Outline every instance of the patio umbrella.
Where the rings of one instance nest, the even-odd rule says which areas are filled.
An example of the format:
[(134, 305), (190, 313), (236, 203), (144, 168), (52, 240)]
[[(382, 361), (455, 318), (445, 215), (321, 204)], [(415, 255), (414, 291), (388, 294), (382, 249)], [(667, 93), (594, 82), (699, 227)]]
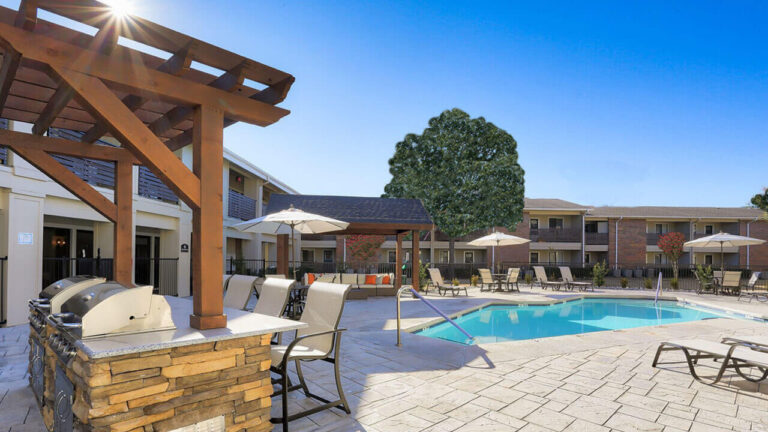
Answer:
[(499, 232), (494, 232), (492, 233), (469, 242), (468, 244), (474, 246), (492, 246), (492, 261), (495, 269), (495, 247), (499, 246), (516, 245), (523, 244), (531, 241), (527, 239)]
[(723, 249), (726, 247), (736, 247), (761, 244), (765, 242), (764, 240), (721, 232), (717, 234), (712, 235), (689, 241), (684, 243), (684, 247), (711, 248), (719, 247), (721, 255), (721, 270), (724, 270), (724, 254)]
[[(294, 251), (295, 239), (295, 231), (305, 234), (314, 234), (341, 230), (346, 229), (349, 224), (345, 222), (319, 215), (305, 212), (290, 205), (288, 209), (236, 224), (234, 228), (244, 232), (267, 233), (272, 233), (276, 234), (285, 227), (289, 227), (291, 231), (291, 257), (295, 257)], [(296, 266), (294, 262), (294, 280), (296, 277)]]

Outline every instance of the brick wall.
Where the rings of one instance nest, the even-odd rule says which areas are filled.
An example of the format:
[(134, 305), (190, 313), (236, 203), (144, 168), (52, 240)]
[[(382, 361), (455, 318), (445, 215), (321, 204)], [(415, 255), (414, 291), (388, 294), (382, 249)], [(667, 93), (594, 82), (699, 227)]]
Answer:
[[(768, 243), (764, 243), (766, 244), (750, 246), (750, 267), (760, 270), (768, 270)], [(750, 230), (749, 235), (750, 237), (768, 240), (768, 221), (763, 220), (759, 220), (750, 224)], [(746, 267), (747, 248), (742, 246), (739, 250), (739, 262), (742, 267)], [(748, 221), (741, 221), (739, 225), (739, 235), (747, 236), (747, 225)]]
[[(527, 263), (529, 260), (529, 243), (525, 243), (527, 244), (508, 246), (504, 246), (496, 248), (496, 261), (517, 263), (522, 262)], [(530, 238), (530, 216), (526, 211), (523, 215), (523, 220), (519, 223), (514, 231), (510, 231), (503, 227), (496, 227), (497, 231), (504, 233), (513, 235), (524, 238)], [(491, 248), (488, 248), (487, 253), (489, 260), (492, 255)]]
[[(646, 259), (646, 219), (622, 219), (618, 223), (618, 265), (627, 265), (644, 264)], [(609, 239), (608, 240), (608, 263), (612, 266), (617, 264), (615, 261), (616, 255), (615, 243), (616, 241), (616, 223), (617, 219), (609, 219), (608, 224)]]

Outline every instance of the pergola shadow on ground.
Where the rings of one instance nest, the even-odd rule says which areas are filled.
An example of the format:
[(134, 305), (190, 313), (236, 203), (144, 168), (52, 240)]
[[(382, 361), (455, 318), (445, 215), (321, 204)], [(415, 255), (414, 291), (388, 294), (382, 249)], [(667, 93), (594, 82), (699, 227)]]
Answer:
[[(316, 214), (349, 223), (347, 229), (326, 233), (334, 235), (380, 235), (396, 237), (396, 256), (395, 289), (402, 287), (402, 272), (398, 269), (402, 268), (404, 256), (402, 245), (403, 238), (410, 233), (412, 237), (411, 263), (412, 267), (412, 286), (419, 286), (418, 268), (420, 264), (419, 247), (419, 231), (432, 231), (434, 226), (431, 218), (420, 200), (412, 199), (316, 195), (300, 195), (272, 194), (265, 213), (270, 214), (289, 209), (292, 206), (305, 212)], [(277, 234), (277, 273), (289, 276), (289, 251), (287, 234)]]

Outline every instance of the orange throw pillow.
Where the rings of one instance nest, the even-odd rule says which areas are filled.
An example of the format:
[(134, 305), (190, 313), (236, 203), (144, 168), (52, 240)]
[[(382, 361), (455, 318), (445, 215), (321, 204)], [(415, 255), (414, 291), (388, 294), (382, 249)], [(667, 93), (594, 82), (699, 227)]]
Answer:
[(387, 275), (383, 277), (382, 282), (383, 285), (389, 285), (390, 283), (390, 277), (391, 276)]
[(308, 273), (307, 278), (307, 283), (311, 285), (315, 280), (315, 275), (311, 273)]
[(376, 285), (376, 279), (377, 279), (376, 275), (366, 275), (365, 280), (365, 284), (368, 285)]

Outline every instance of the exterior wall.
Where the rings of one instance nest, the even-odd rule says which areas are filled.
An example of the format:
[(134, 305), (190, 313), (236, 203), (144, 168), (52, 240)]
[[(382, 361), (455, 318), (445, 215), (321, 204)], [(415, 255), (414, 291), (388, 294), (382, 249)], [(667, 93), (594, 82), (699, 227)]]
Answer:
[[(768, 242), (763, 244), (740, 248), (739, 255), (739, 264), (742, 268), (747, 266), (747, 256), (749, 251), (749, 267), (757, 269), (768, 270)], [(742, 220), (739, 225), (739, 235), (747, 236), (747, 224), (749, 223), (749, 236), (752, 237), (768, 240), (768, 220), (758, 220), (751, 223)]]
[[(646, 259), (646, 221), (643, 219), (609, 219), (608, 229), (609, 233), (607, 258), (608, 256), (608, 262), (611, 266), (641, 264), (645, 263)], [(616, 248), (616, 241), (617, 237), (616, 226), (618, 220), (618, 252)], [(618, 254), (618, 263), (616, 259)]]
[[(504, 246), (496, 248), (496, 262), (510, 262), (519, 263), (528, 261), (530, 246), (529, 242), (524, 244), (511, 246)], [(515, 231), (510, 231), (503, 227), (497, 227), (497, 231), (517, 236), (523, 238), (530, 238), (530, 214), (527, 212), (523, 212), (523, 219), (516, 227)], [(487, 255), (490, 256), (490, 248)]]

